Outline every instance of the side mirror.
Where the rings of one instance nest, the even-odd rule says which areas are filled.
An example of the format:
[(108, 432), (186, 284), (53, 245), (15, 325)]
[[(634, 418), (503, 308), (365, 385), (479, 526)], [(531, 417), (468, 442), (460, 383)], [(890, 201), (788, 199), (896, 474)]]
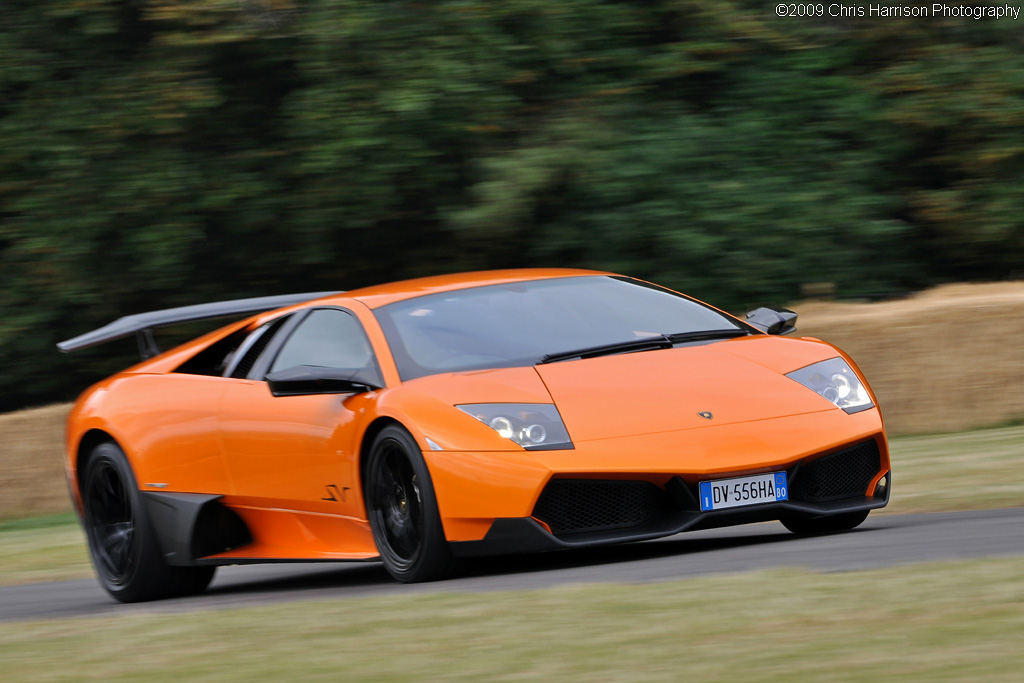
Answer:
[(352, 370), (311, 366), (297, 366), (268, 374), (266, 378), (271, 392), (275, 396), (287, 396), (354, 393), (361, 393), (381, 388), (376, 382), (365, 377), (368, 372), (364, 369)]
[(798, 315), (790, 310), (761, 307), (746, 313), (746, 322), (751, 325), (771, 335), (785, 335), (796, 331), (795, 323)]

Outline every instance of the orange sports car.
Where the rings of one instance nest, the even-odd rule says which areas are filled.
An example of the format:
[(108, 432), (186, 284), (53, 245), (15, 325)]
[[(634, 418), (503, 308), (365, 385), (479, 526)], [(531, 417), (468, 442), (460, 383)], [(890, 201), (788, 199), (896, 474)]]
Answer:
[[(463, 557), (563, 549), (655, 538), (689, 530), (777, 519), (797, 534), (851, 529), (889, 500), (890, 462), (882, 418), (866, 380), (848, 355), (821, 340), (780, 337), (794, 330), (792, 311), (761, 308), (739, 319), (664, 287), (610, 273), (554, 269), (501, 271), (427, 278), (339, 293), (315, 293), (214, 303), (130, 316), (59, 345), (64, 352), (135, 334), (144, 361), (86, 390), (69, 415), (66, 441), (68, 482), (101, 584), (115, 599), (128, 602), (201, 592), (219, 565), (260, 562), (380, 560), (395, 579), (408, 582), (445, 578)], [(155, 343), (153, 328), (189, 320), (256, 314), (161, 354)]]

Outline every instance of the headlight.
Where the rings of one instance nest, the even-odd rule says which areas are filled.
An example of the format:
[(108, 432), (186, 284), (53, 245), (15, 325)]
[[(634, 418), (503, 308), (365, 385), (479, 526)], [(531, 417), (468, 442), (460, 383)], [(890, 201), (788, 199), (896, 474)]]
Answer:
[(513, 441), (528, 450), (544, 450), (573, 449), (569, 435), (555, 406), (550, 404), (466, 404), (454, 406), (491, 427), (500, 435)]
[(787, 376), (819, 394), (850, 414), (862, 411), (874, 407), (867, 389), (849, 365), (841, 358), (835, 358), (811, 365), (787, 374)]

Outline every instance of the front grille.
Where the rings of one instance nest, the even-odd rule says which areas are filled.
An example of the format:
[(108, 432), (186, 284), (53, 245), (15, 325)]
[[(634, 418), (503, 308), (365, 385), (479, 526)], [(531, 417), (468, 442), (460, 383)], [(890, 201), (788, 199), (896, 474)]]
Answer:
[(790, 495), (792, 499), (810, 502), (822, 502), (865, 495), (866, 490), (871, 481), (880, 470), (880, 454), (876, 440), (870, 440), (855, 446), (801, 465), (794, 474), (790, 483)]
[(581, 480), (552, 480), (544, 489), (534, 509), (533, 516), (549, 525), (555, 535), (578, 532), (594, 531), (639, 526), (650, 519), (665, 507), (665, 492), (651, 482), (639, 481)]

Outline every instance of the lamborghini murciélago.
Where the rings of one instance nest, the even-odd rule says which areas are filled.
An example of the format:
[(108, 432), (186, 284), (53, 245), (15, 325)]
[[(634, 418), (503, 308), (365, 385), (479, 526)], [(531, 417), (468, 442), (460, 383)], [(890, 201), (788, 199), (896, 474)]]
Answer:
[[(380, 560), (393, 578), (407, 583), (449, 576), (461, 557), (565, 549), (654, 538), (696, 529), (777, 519), (796, 534), (853, 529), (890, 498), (890, 465), (886, 436), (876, 400), (853, 360), (827, 342), (788, 337), (797, 316), (789, 310), (761, 308), (740, 319), (668, 289), (611, 273), (553, 269), (490, 272), (434, 277), (338, 293), (311, 293), (205, 304), (130, 316), (58, 345), (64, 352), (136, 334), (144, 361), (87, 389), (69, 415), (66, 443), (68, 479), (100, 582), (114, 598), (127, 602), (198, 593), (207, 587), (217, 566), (255, 562)], [(250, 316), (164, 353), (156, 347), (153, 328), (193, 319)]]

